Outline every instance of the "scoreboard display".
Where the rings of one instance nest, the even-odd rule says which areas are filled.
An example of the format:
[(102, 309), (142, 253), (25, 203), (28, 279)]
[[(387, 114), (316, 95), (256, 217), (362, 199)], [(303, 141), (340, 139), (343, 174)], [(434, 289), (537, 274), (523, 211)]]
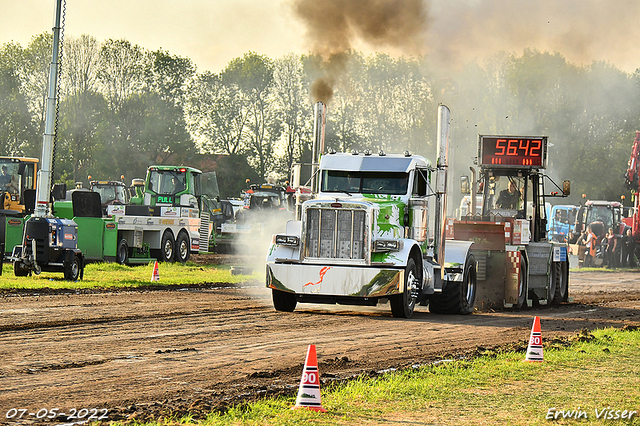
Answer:
[(487, 136), (481, 135), (479, 146), (480, 149), (479, 156), (480, 165), (490, 167), (529, 168), (546, 168), (547, 156), (547, 137), (496, 136)]

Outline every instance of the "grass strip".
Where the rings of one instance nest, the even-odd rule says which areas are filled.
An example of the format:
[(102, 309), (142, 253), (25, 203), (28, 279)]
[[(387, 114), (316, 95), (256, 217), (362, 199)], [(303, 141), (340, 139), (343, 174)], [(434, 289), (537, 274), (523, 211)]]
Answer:
[(458, 360), (389, 373), (376, 377), (361, 377), (344, 384), (329, 384), (322, 387), (322, 405), (329, 413), (317, 413), (305, 410), (289, 410), (295, 402), (295, 397), (267, 399), (234, 407), (223, 413), (210, 413), (206, 419), (196, 420), (189, 416), (146, 423), (118, 422), (113, 425), (133, 424), (149, 426), (186, 425), (214, 426), (221, 425), (365, 425), (606, 425), (640, 425), (640, 331), (632, 327), (628, 330), (605, 329), (579, 333), (567, 347), (545, 347), (544, 362), (534, 363), (522, 362), (525, 353), (495, 351), (471, 360)]
[(198, 265), (192, 262), (182, 263), (159, 263), (159, 281), (151, 282), (151, 278), (153, 271), (153, 263), (134, 266), (120, 265), (116, 263), (91, 263), (86, 266), (83, 279), (75, 282), (65, 281), (62, 273), (46, 272), (28, 277), (15, 277), (12, 264), (3, 264), (3, 273), (0, 277), (0, 289), (41, 289), (45, 288), (58, 289), (79, 289), (137, 287), (153, 285), (195, 285), (222, 282), (231, 283), (239, 283), (254, 279), (263, 279), (261, 272), (256, 272), (252, 275), (232, 275), (229, 266), (223, 265)]

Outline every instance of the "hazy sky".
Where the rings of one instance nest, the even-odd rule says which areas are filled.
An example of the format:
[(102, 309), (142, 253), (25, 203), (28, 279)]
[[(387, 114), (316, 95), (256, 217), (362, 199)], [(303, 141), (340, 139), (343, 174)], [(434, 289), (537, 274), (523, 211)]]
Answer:
[[(640, 15), (640, 0), (424, 0), (425, 18), (419, 53), (430, 53), (449, 63), (479, 59), (503, 49), (520, 55), (525, 47), (559, 52), (571, 62), (588, 63), (594, 60), (605, 60), (630, 73), (640, 66), (640, 26), (635, 21)], [(275, 59), (289, 52), (308, 53), (314, 44), (307, 39), (304, 22), (296, 16), (294, 5), (308, 0), (67, 0), (65, 34), (75, 36), (88, 34), (100, 41), (123, 38), (150, 50), (163, 49), (174, 55), (192, 58), (199, 70), (221, 71), (230, 60), (252, 50)], [(0, 0), (0, 43), (14, 41), (26, 46), (33, 35), (51, 31), (55, 0)], [(387, 50), (386, 46), (369, 44), (354, 34), (349, 46), (368, 52)], [(410, 0), (370, 0), (371, 4), (387, 7), (401, 5)], [(320, 5), (327, 0), (315, 0)]]

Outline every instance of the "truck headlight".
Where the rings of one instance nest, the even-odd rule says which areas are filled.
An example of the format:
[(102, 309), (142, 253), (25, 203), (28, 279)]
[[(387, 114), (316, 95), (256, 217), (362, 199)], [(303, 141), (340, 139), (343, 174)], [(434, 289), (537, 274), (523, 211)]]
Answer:
[(297, 236), (285, 235), (276, 235), (275, 239), (275, 243), (278, 245), (291, 246), (298, 246), (299, 244), (299, 239)]
[(398, 251), (402, 250), (403, 246), (403, 242), (398, 240), (375, 240), (373, 250), (375, 252)]

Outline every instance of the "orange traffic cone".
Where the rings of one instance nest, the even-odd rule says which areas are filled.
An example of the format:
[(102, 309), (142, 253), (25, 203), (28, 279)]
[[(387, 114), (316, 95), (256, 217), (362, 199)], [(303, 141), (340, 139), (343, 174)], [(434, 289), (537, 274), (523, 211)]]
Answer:
[(543, 352), (541, 332), (540, 319), (537, 315), (534, 320), (527, 351), (525, 361), (530, 362), (539, 362), (543, 361)]
[(316, 351), (315, 345), (311, 344), (308, 349), (302, 376), (298, 393), (295, 406), (290, 409), (299, 409), (304, 408), (315, 411), (322, 412), (327, 412), (321, 404), (319, 374), (317, 362)]
[(154, 266), (152, 275), (151, 280), (151, 282), (158, 281), (159, 281), (159, 274), (158, 263), (156, 259)]

